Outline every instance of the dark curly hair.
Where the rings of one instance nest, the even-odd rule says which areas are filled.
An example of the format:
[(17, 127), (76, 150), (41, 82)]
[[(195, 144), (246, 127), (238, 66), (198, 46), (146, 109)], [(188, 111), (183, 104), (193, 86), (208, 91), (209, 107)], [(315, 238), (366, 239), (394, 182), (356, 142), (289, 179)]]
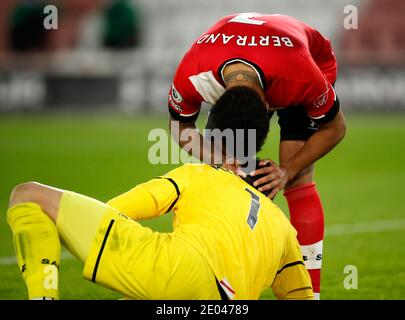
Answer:
[[(244, 156), (251, 158), (255, 157), (256, 153), (261, 150), (269, 131), (269, 123), (270, 117), (265, 105), (258, 93), (248, 87), (238, 86), (226, 90), (224, 94), (218, 99), (211, 109), (206, 128), (211, 130), (218, 129), (222, 132), (227, 129), (231, 129), (234, 137), (234, 146), (241, 147), (241, 140), (236, 141), (237, 135), (237, 129), (243, 129), (243, 144)], [(255, 129), (256, 133), (255, 141), (249, 141), (248, 129)], [(246, 154), (246, 150), (254, 150), (255, 154)], [(254, 149), (250, 144), (251, 143), (255, 143)], [(234, 148), (233, 154), (237, 154)]]

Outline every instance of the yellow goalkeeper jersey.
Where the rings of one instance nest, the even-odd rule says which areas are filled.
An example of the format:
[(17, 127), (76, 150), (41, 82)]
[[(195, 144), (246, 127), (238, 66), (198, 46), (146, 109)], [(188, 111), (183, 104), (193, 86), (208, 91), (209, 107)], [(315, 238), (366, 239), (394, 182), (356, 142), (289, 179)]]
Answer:
[[(257, 299), (266, 287), (272, 286), (276, 296), (282, 297), (292, 290), (310, 286), (310, 279), (304, 267), (298, 243), (296, 239), (296, 232), (286, 217), (276, 204), (248, 184), (232, 172), (220, 167), (203, 164), (186, 164), (164, 175), (137, 186), (131, 190), (111, 200), (108, 204), (136, 220), (149, 219), (173, 211), (173, 233), (191, 245), (205, 257), (226, 294), (232, 299)], [(286, 282), (285, 279), (277, 280), (279, 275), (284, 273), (288, 278)], [(293, 273), (283, 270), (288, 269), (295, 269)]]

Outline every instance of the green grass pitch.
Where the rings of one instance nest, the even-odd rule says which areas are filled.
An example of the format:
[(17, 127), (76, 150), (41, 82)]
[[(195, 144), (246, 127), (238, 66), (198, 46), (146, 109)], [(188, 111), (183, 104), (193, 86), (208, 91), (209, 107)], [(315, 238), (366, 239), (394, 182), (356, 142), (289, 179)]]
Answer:
[[(325, 207), (327, 232), (324, 244), (324, 254), (321, 298), (326, 299), (405, 299), (405, 213), (403, 180), (405, 182), (405, 115), (361, 115), (347, 115), (348, 131), (346, 138), (334, 151), (319, 162), (316, 167), (316, 181)], [(146, 139), (150, 128), (167, 127), (167, 119), (163, 118), (105, 114), (101, 115), (38, 114), (8, 115), (0, 114), (0, 299), (25, 299), (28, 295), (13, 256), (12, 235), (6, 223), (6, 212), (8, 196), (13, 186), (21, 182), (33, 180), (82, 193), (104, 201), (127, 190), (137, 184), (169, 170), (175, 166), (167, 165), (151, 165), (147, 159), (148, 149), (153, 144)], [(81, 264), (73, 259), (65, 259), (61, 261), (60, 293), (62, 299), (119, 299), (121, 295), (86, 281), (81, 277)], [(278, 137), (277, 125), (273, 119), (269, 142), (261, 155), (277, 159)], [(358, 269), (358, 288), (349, 290), (344, 288), (345, 268), (350, 264)], [(171, 231), (171, 216), (149, 221), (145, 224), (159, 231)], [(284, 198), (279, 194), (275, 200), (288, 215)], [(262, 298), (272, 298), (272, 293), (268, 290), (263, 293)]]

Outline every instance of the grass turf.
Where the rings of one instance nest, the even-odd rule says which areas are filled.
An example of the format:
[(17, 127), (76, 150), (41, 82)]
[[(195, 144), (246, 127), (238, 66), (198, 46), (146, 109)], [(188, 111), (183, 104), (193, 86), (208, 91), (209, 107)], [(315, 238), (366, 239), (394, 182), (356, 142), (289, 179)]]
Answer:
[[(13, 255), (12, 237), (5, 218), (8, 196), (13, 186), (21, 182), (33, 180), (82, 193), (104, 201), (127, 190), (136, 184), (163, 173), (174, 167), (170, 165), (150, 165), (147, 156), (149, 147), (154, 143), (147, 140), (148, 133), (152, 128), (167, 127), (167, 120), (163, 118), (101, 114), (74, 115), (68, 114), (0, 115), (0, 259)], [(365, 223), (382, 220), (405, 219), (402, 183), (405, 179), (405, 125), (405, 114), (394, 115), (348, 115), (348, 133), (346, 138), (334, 151), (319, 162), (316, 167), (316, 179), (326, 212), (326, 225)], [(403, 230), (396, 230), (344, 235), (327, 235), (325, 241), (322, 282), (322, 299), (405, 299), (405, 238)], [(118, 299), (121, 295), (81, 279), (81, 263), (69, 258), (61, 263), (60, 291), (62, 299)], [(26, 299), (26, 289), (16, 265), (2, 263), (0, 267), (0, 299)], [(261, 155), (277, 159), (278, 135), (277, 126), (273, 120), (270, 140)], [(343, 285), (346, 275), (344, 269), (346, 265), (355, 265), (358, 270), (358, 289), (346, 290)], [(167, 231), (171, 229), (170, 216), (144, 223), (156, 230)], [(284, 198), (279, 194), (275, 201), (288, 213)], [(273, 298), (270, 290), (263, 292), (262, 298)]]

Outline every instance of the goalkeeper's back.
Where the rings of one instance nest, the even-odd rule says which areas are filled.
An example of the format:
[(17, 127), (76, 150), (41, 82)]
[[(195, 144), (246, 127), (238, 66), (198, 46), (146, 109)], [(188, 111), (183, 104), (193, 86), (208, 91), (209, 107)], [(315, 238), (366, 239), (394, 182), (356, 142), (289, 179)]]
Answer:
[[(162, 214), (173, 209), (174, 213), (174, 235), (181, 238), (195, 248), (206, 258), (223, 290), (231, 299), (258, 299), (265, 288), (272, 286), (273, 291), (278, 298), (290, 298), (309, 299), (313, 298), (310, 278), (302, 260), (302, 256), (296, 237), (296, 232), (284, 214), (272, 201), (252, 187), (232, 172), (220, 167), (203, 164), (186, 164), (163, 176), (138, 186), (126, 194), (112, 200), (110, 204), (118, 208), (126, 198), (133, 203), (141, 203), (128, 212), (129, 205), (125, 205), (126, 213), (138, 219), (148, 218)], [(154, 203), (155, 207), (152, 211), (147, 203)]]

